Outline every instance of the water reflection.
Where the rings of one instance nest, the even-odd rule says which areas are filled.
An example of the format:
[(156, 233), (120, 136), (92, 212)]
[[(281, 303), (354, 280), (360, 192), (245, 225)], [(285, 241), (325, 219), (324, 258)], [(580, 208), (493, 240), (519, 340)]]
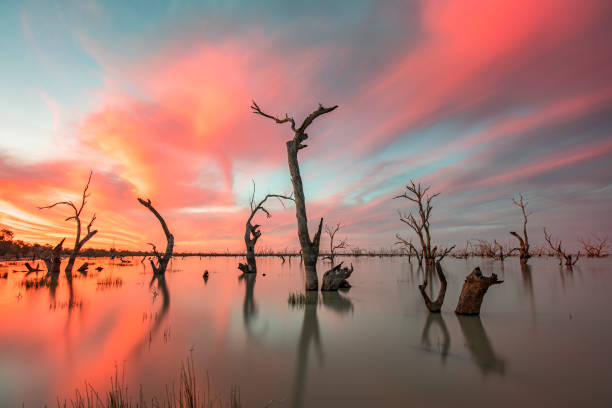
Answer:
[[(170, 297), (168, 288), (166, 283), (165, 274), (154, 274), (150, 282), (149, 287), (153, 294), (153, 301), (154, 303), (159, 295), (162, 299), (162, 305), (159, 311), (155, 316), (153, 325), (149, 331), (148, 335), (137, 344), (134, 349), (134, 353), (137, 354), (141, 351), (145, 344), (150, 344), (160, 328), (168, 313), (170, 305)], [(154, 283), (157, 283), (156, 287), (154, 289)]]
[(341, 295), (337, 292), (321, 292), (320, 299), (318, 293), (306, 292), (307, 299), (304, 309), (304, 314), (298, 347), (295, 377), (291, 402), (291, 407), (299, 407), (303, 406), (304, 395), (306, 388), (306, 382), (308, 367), (308, 361), (309, 351), (312, 344), (317, 354), (319, 364), (323, 365), (325, 359), (322, 347), (320, 327), (317, 314), (318, 312), (319, 300), (321, 300), (324, 308), (343, 316), (353, 312), (354, 308), (353, 304), (350, 299)]
[(465, 340), (465, 343), (474, 361), (480, 370), (485, 376), (491, 373), (496, 373), (503, 376), (505, 372), (505, 361), (497, 355), (485, 330), (479, 316), (473, 316), (457, 315), (460, 327)]
[(442, 334), (442, 340), (441, 345), (439, 342), (439, 350), (441, 357), (442, 364), (444, 364), (448, 355), (449, 347), (450, 349), (451, 340), (450, 335), (444, 320), (440, 313), (428, 313), (428, 316), (422, 332), (421, 339), (422, 346), (429, 350), (432, 350), (430, 335), (430, 330), (433, 325), (437, 326), (440, 330)]
[(317, 313), (318, 305), (318, 293), (307, 292), (308, 301), (304, 308), (304, 314), (300, 336), (298, 344), (298, 349), (295, 376), (291, 404), (292, 407), (301, 407), (303, 403), (304, 392), (306, 387), (307, 368), (310, 345), (312, 344), (318, 357), (320, 365), (324, 363), (324, 356), (321, 343), (320, 331)]

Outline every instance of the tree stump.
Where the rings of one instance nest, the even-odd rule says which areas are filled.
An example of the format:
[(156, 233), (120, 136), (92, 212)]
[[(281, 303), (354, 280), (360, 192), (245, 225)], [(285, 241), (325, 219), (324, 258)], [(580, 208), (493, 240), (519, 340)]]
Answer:
[(351, 286), (347, 280), (351, 275), (354, 269), (351, 263), (350, 269), (342, 266), (343, 262), (324, 273), (321, 289), (321, 291), (336, 291), (340, 288), (350, 288)]
[(497, 275), (492, 273), (491, 277), (483, 276), (478, 266), (465, 279), (455, 313), (462, 315), (479, 315), (482, 302), (488, 288), (492, 285), (502, 283), (503, 281), (498, 280)]

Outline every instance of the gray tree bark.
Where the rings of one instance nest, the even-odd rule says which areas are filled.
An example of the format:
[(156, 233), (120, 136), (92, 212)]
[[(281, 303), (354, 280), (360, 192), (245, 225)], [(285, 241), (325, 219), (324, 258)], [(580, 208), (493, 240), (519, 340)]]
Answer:
[(306, 277), (305, 282), (305, 290), (318, 290), (318, 278), (316, 270), (316, 265), (319, 254), (319, 246), (323, 222), (323, 218), (320, 220), (317, 231), (311, 241), (308, 229), (308, 222), (302, 181), (299, 167), (298, 156), (298, 151), (308, 146), (303, 143), (308, 137), (306, 130), (311, 123), (318, 117), (334, 110), (339, 106), (334, 106), (326, 108), (320, 104), (318, 108), (305, 118), (299, 128), (296, 128), (295, 122), (293, 118), (286, 115), (283, 119), (264, 113), (254, 101), (253, 101), (251, 108), (254, 113), (268, 118), (274, 120), (277, 124), (290, 123), (292, 131), (294, 132), (294, 138), (286, 142), (287, 150), (289, 171), (291, 176), (294, 193), (294, 198), (296, 205), (296, 215), (298, 226), (298, 236), (302, 251), (302, 257), (304, 264)]
[(354, 269), (352, 265), (351, 265), (350, 269), (345, 267), (343, 269), (342, 266), (343, 262), (340, 263), (328, 271), (324, 274), (321, 287), (321, 291), (336, 291), (340, 288), (350, 288), (351, 286), (347, 280), (351, 275)]

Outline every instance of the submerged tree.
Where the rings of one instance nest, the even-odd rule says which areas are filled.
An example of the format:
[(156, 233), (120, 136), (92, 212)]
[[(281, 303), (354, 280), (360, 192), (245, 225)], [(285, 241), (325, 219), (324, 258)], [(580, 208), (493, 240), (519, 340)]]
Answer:
[(78, 207), (71, 201), (65, 201), (57, 202), (49, 206), (39, 207), (39, 209), (49, 209), (60, 205), (64, 205), (70, 207), (74, 211), (74, 215), (67, 217), (64, 221), (75, 220), (76, 222), (76, 234), (74, 247), (68, 261), (65, 271), (67, 275), (71, 274), (74, 264), (79, 253), (84, 244), (92, 238), (98, 231), (91, 229), (96, 217), (95, 213), (86, 228), (87, 234), (81, 238), (82, 230), (81, 215), (87, 201), (87, 199), (90, 195), (88, 191), (92, 175), (91, 171), (88, 180), (88, 181), (83, 191), (80, 205)]
[(424, 282), (420, 286), (419, 284), (419, 289), (428, 310), (433, 313), (440, 313), (444, 300), (447, 286), (447, 282), (445, 276), (441, 267), (440, 262), (436, 262), (435, 267), (438, 277), (440, 281), (440, 287), (438, 295), (436, 299), (432, 301), (426, 292), (426, 289), (428, 285), (428, 277), (429, 271), (426, 271), (425, 278)]
[(513, 204), (521, 209), (523, 217), (523, 234), (522, 238), (516, 231), (511, 231), (510, 234), (516, 237), (519, 242), (519, 247), (514, 249), (519, 251), (520, 264), (526, 264), (528, 259), (530, 258), (530, 250), (528, 237), (526, 228), (528, 220), (528, 216), (532, 214), (526, 211), (526, 207), (528, 203), (524, 198), (522, 194), (519, 194), (519, 198), (518, 202), (514, 197), (512, 200)]
[(333, 226), (326, 224), (324, 229), (330, 240), (329, 247), (329, 254), (325, 258), (329, 259), (333, 267), (334, 261), (337, 250), (346, 248), (349, 246), (347, 238), (337, 241), (335, 240), (337, 232), (344, 227), (339, 221), (337, 224)]
[(476, 267), (465, 279), (455, 313), (463, 315), (479, 315), (482, 302), (485, 294), (490, 286), (503, 283), (503, 281), (497, 279), (497, 275), (493, 273), (490, 278), (482, 275), (480, 268)]
[(316, 269), (316, 265), (319, 254), (319, 246), (323, 222), (323, 218), (320, 220), (317, 231), (312, 239), (310, 238), (302, 181), (299, 168), (298, 155), (298, 151), (308, 146), (302, 143), (308, 139), (307, 128), (315, 119), (336, 109), (338, 106), (325, 107), (320, 104), (318, 108), (305, 118), (301, 125), (298, 128), (293, 118), (286, 114), (284, 118), (279, 118), (263, 112), (254, 100), (251, 107), (253, 113), (273, 120), (278, 124), (289, 123), (294, 134), (293, 138), (286, 142), (288, 158), (288, 164), (294, 191), (294, 198), (296, 206), (296, 214), (298, 226), (298, 235), (301, 247), (302, 257), (306, 273), (305, 290), (318, 290), (318, 279)]
[(565, 260), (565, 265), (569, 268), (576, 264), (580, 257), (580, 253), (579, 251), (575, 259), (563, 249), (561, 240), (554, 240), (551, 234), (547, 232), (546, 228), (543, 229), (544, 232), (545, 240), (549, 247), (559, 258), (560, 264)]
[(160, 223), (161, 225), (167, 240), (166, 251), (162, 254), (158, 253), (154, 244), (150, 243), (154, 254), (158, 262), (156, 266), (152, 259), (150, 261), (154, 274), (156, 275), (165, 273), (168, 263), (172, 257), (174, 242), (174, 237), (169, 230), (165, 221), (156, 209), (152, 205), (150, 199), (145, 200), (139, 197), (138, 200), (143, 206), (147, 208), (153, 213)]
[(406, 216), (400, 212), (400, 220), (409, 226), (418, 236), (421, 248), (420, 251), (415, 247), (411, 240), (407, 240), (398, 234), (396, 236), (401, 244), (409, 248), (410, 253), (415, 255), (420, 265), (424, 260), (426, 265), (433, 265), (441, 260), (453, 250), (455, 246), (446, 249), (435, 246), (432, 248), (430, 229), (430, 219), (432, 208), (431, 201), (441, 193), (428, 194), (430, 186), (422, 187), (421, 183), (415, 184), (413, 180), (410, 180), (410, 185), (405, 186), (407, 191), (403, 194), (394, 197), (394, 199), (401, 198), (405, 198), (417, 204), (418, 210), (418, 218), (411, 213)]
[(238, 268), (245, 273), (256, 273), (257, 269), (255, 255), (255, 245), (260, 236), (261, 236), (260, 225), (257, 224), (253, 225), (252, 222), (256, 214), (260, 211), (266, 214), (267, 218), (271, 217), (270, 212), (263, 206), (269, 198), (278, 198), (282, 202), (283, 199), (292, 201), (294, 197), (276, 194), (267, 194), (259, 203), (255, 204), (255, 184), (253, 181), (253, 190), (250, 199), (250, 205), (251, 213), (245, 224), (245, 230), (244, 239), (246, 247), (246, 256), (247, 264), (239, 263)]
[(594, 235), (593, 240), (589, 239), (578, 238), (580, 242), (587, 257), (604, 257), (608, 255), (607, 248), (608, 250), (608, 237), (602, 238)]

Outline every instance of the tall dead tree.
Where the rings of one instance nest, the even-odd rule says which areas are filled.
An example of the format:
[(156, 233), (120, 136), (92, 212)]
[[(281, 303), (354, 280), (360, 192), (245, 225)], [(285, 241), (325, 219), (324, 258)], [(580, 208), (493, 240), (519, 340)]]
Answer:
[(569, 268), (576, 264), (580, 257), (580, 250), (575, 259), (563, 249), (561, 240), (554, 240), (551, 234), (547, 232), (546, 228), (543, 228), (545, 240), (551, 250), (559, 257), (560, 265), (564, 262), (562, 261), (565, 260), (565, 265)]
[(253, 113), (273, 120), (278, 124), (289, 123), (294, 134), (293, 138), (286, 142), (288, 158), (288, 164), (294, 191), (294, 196), (296, 207), (296, 215), (298, 227), (298, 235), (301, 247), (302, 256), (306, 273), (305, 290), (318, 290), (318, 279), (316, 269), (316, 264), (319, 254), (319, 246), (323, 222), (323, 218), (320, 220), (317, 231), (312, 239), (310, 237), (307, 218), (305, 200), (299, 166), (298, 157), (298, 151), (308, 146), (302, 143), (308, 139), (307, 129), (315, 119), (336, 109), (338, 106), (325, 107), (320, 104), (318, 108), (305, 118), (301, 125), (297, 128), (293, 118), (286, 114), (284, 118), (276, 117), (263, 112), (254, 100), (251, 107)]
[(410, 180), (410, 185), (405, 186), (407, 191), (403, 194), (394, 197), (394, 199), (403, 198), (407, 199), (415, 203), (418, 209), (418, 218), (411, 213), (406, 216), (399, 211), (400, 220), (406, 224), (417, 234), (420, 243), (421, 249), (419, 250), (413, 245), (412, 240), (407, 240), (398, 234), (396, 236), (401, 244), (409, 247), (411, 253), (416, 255), (419, 263), (424, 261), (426, 265), (433, 265), (441, 260), (453, 250), (455, 246), (446, 249), (435, 246), (432, 248), (430, 229), (430, 219), (432, 208), (431, 201), (441, 193), (428, 194), (429, 186), (424, 187), (419, 183), (415, 184), (413, 180)]
[(431, 300), (426, 292), (426, 290), (428, 283), (428, 272), (425, 273), (425, 279), (423, 283), (419, 287), (420, 292), (424, 300), (426, 306), (430, 312), (435, 313), (440, 313), (443, 303), (445, 296), (447, 286), (447, 282), (445, 276), (441, 267), (440, 262), (436, 262), (435, 266), (440, 283), (440, 287), (439, 291), (438, 296), (434, 301)]
[(337, 250), (346, 248), (349, 246), (347, 238), (337, 241), (335, 239), (337, 232), (344, 227), (340, 222), (333, 226), (326, 224), (324, 229), (330, 240), (329, 247), (329, 254), (323, 258), (329, 259), (333, 267), (334, 261)]
[(482, 302), (485, 294), (490, 286), (503, 283), (503, 281), (497, 279), (497, 275), (493, 273), (490, 277), (483, 276), (478, 266), (465, 279), (455, 312), (456, 314), (467, 315), (479, 315)]
[(165, 252), (161, 254), (157, 252), (155, 245), (151, 244), (154, 254), (158, 262), (156, 266), (152, 259), (150, 262), (155, 275), (164, 274), (167, 268), (167, 266), (172, 256), (174, 244), (174, 237), (168, 228), (166, 222), (156, 209), (152, 205), (150, 199), (145, 200), (139, 197), (138, 200), (143, 206), (147, 208), (153, 213), (160, 223), (161, 225), (167, 240), (167, 244)]
[(257, 271), (255, 252), (255, 244), (261, 235), (260, 226), (259, 224), (252, 225), (253, 219), (258, 212), (262, 212), (265, 213), (267, 218), (271, 217), (270, 212), (263, 206), (269, 198), (278, 198), (283, 203), (282, 199), (294, 201), (293, 197), (284, 195), (274, 194), (267, 194), (259, 203), (255, 204), (255, 184), (253, 181), (253, 190), (250, 199), (250, 205), (251, 213), (245, 224), (245, 230), (244, 239), (246, 247), (246, 256), (247, 264), (239, 263), (238, 268), (244, 273), (256, 273)]
[(519, 242), (519, 247), (514, 249), (519, 251), (520, 264), (526, 264), (528, 259), (530, 258), (529, 243), (526, 226), (528, 221), (528, 216), (532, 214), (527, 212), (526, 209), (528, 202), (524, 198), (522, 194), (519, 194), (519, 198), (518, 202), (514, 197), (512, 200), (513, 204), (521, 209), (523, 217), (523, 234), (522, 238), (516, 231), (511, 231), (510, 234), (516, 237)]
[(39, 207), (39, 209), (49, 209), (57, 206), (64, 205), (69, 207), (74, 211), (74, 215), (67, 217), (64, 221), (75, 220), (76, 222), (76, 234), (74, 246), (72, 253), (70, 255), (65, 271), (66, 275), (71, 275), (74, 264), (78, 255), (84, 244), (92, 238), (98, 231), (96, 230), (92, 230), (92, 226), (97, 216), (94, 214), (86, 228), (87, 234), (81, 238), (82, 230), (81, 215), (89, 196), (88, 190), (91, 182), (92, 173), (91, 171), (88, 180), (88, 181), (83, 191), (80, 205), (78, 207), (71, 201), (65, 201), (57, 202), (49, 206)]
[(608, 255), (607, 249), (608, 247), (608, 237), (602, 238), (597, 236), (593, 236), (593, 240), (587, 239), (579, 238), (579, 242), (580, 242), (587, 257), (604, 257)]

